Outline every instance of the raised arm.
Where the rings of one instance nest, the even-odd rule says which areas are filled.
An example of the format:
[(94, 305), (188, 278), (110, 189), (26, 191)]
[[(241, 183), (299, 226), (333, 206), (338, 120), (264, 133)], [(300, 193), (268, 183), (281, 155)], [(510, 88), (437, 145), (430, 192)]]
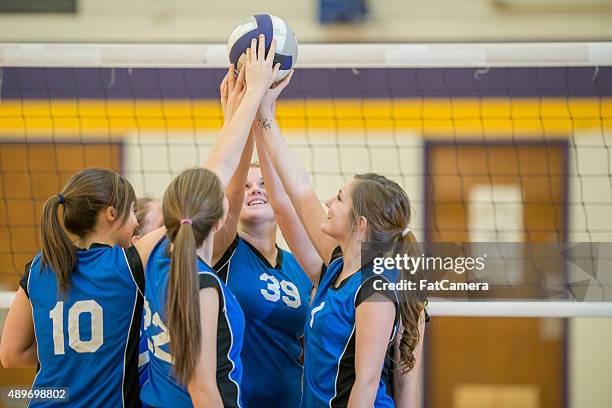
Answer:
[(289, 198), (284, 189), (281, 181), (276, 173), (261, 139), (261, 129), (255, 129), (255, 137), (256, 145), (260, 166), (265, 183), (268, 199), (274, 211), (276, 220), (287, 243), (296, 258), (313, 283), (318, 285), (322, 261), (309, 238), (303, 225), (293, 207)]
[[(253, 150), (253, 138), (251, 129), (251, 133), (242, 152), (238, 166), (226, 190), (229, 206), (227, 218), (221, 229), (215, 234), (213, 251), (212, 264), (214, 265), (225, 252), (235, 237), (237, 230), (238, 221), (244, 198), (245, 185)], [(235, 112), (237, 99), (235, 91), (236, 87), (233, 72), (233, 67), (230, 65), (230, 70), (221, 85), (221, 104), (225, 120), (224, 127), (229, 123)]]
[[(268, 154), (270, 160), (277, 173), (297, 215), (319, 256), (325, 263), (329, 263), (334, 248), (338, 245), (337, 241), (320, 231), (320, 226), (326, 219), (327, 215), (313, 189), (306, 171), (291, 151), (283, 137), (274, 115), (274, 103), (261, 104), (258, 113), (258, 126), (261, 130), (261, 140)], [(293, 71), (275, 89), (280, 88), (279, 93), (291, 79)]]
[[(206, 161), (204, 167), (211, 169), (217, 174), (225, 186), (228, 185), (237, 167), (248, 136), (251, 125), (264, 94), (271, 85), (280, 65), (279, 63), (272, 69), (273, 59), (275, 52), (276, 43), (274, 39), (266, 58), (265, 53), (265, 37), (260, 34), (258, 50), (256, 40), (252, 40), (250, 49), (246, 53), (246, 62), (245, 67), (238, 76), (233, 92), (233, 97), (238, 99), (239, 103), (229, 122), (224, 126), (216, 143)], [(227, 80), (233, 80), (233, 73), (228, 73)]]
[(214, 265), (225, 252), (236, 236), (240, 213), (244, 199), (244, 195), (246, 180), (253, 150), (253, 139), (250, 135), (241, 157), (239, 165), (226, 190), (229, 205), (228, 214), (223, 226), (214, 236), (212, 263)]

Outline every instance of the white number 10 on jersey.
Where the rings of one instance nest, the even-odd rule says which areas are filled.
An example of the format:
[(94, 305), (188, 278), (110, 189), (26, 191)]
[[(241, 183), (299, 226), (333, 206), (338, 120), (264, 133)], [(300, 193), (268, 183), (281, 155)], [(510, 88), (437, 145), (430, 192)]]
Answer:
[[(71, 348), (79, 353), (91, 353), (97, 351), (103, 343), (103, 308), (94, 300), (82, 300), (74, 303), (68, 310), (68, 343)], [(64, 301), (56, 302), (55, 307), (50, 311), (49, 315), (52, 321), (53, 330), (54, 355), (65, 355), (65, 337), (63, 328), (64, 324)], [(82, 313), (86, 313), (90, 314), (91, 320), (91, 339), (82, 341), (81, 337), (79, 320)]]

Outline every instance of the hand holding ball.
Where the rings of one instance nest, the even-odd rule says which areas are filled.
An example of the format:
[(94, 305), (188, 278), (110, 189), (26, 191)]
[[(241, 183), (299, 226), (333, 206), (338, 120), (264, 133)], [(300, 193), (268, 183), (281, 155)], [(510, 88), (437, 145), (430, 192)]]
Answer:
[(268, 53), (272, 40), (276, 39), (277, 44), (273, 62), (273, 66), (280, 62), (280, 69), (274, 80), (276, 82), (280, 81), (288, 74), (295, 64), (297, 57), (297, 41), (294, 33), (291, 29), (281, 18), (268, 14), (259, 14), (250, 17), (238, 26), (231, 34), (228, 42), (229, 60), (236, 68), (239, 71), (244, 63), (245, 51), (250, 45), (252, 39), (258, 39), (259, 34), (264, 34), (265, 38), (265, 52)]

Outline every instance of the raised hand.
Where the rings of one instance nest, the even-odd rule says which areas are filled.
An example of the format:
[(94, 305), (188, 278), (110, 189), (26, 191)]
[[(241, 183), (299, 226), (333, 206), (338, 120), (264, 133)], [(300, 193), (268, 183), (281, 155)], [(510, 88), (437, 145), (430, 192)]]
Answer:
[(273, 68), (273, 62), (276, 46), (276, 39), (272, 41), (267, 57), (265, 53), (265, 36), (261, 34), (258, 41), (255, 39), (252, 40), (250, 48), (246, 52), (246, 82), (247, 90), (252, 90), (263, 95), (269, 89), (273, 82), (276, 75), (280, 68), (278, 62)]
[(289, 74), (281, 81), (272, 85), (265, 93), (259, 108), (258, 113), (261, 116), (267, 116), (271, 114), (274, 114), (276, 106), (276, 102), (279, 96), (289, 83), (292, 77), (294, 70), (291, 70)]
[(215, 172), (225, 186), (227, 186), (237, 168), (248, 137), (251, 126), (264, 95), (271, 85), (276, 74), (280, 68), (280, 63), (272, 69), (276, 43), (273, 41), (267, 57), (265, 55), (265, 39), (263, 35), (259, 39), (259, 52), (257, 52), (257, 41), (253, 40), (251, 47), (247, 50), (245, 67), (233, 83), (234, 74), (231, 66), (220, 88), (222, 107), (226, 116), (224, 125), (220, 136), (203, 166)]
[(238, 77), (236, 78), (233, 64), (230, 64), (229, 69), (220, 86), (221, 102), (222, 109), (224, 116), (224, 123), (228, 123), (231, 118), (240, 104), (246, 91), (245, 80), (245, 71), (244, 66), (240, 71)]

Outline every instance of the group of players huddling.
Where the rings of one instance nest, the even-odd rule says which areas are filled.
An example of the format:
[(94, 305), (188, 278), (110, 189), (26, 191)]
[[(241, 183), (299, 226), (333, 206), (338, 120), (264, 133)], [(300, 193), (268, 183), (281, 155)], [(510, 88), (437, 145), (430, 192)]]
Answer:
[[(163, 225), (134, 240), (136, 192), (125, 178), (105, 169), (86, 169), (73, 175), (62, 190), (46, 200), (41, 221), (42, 249), (26, 267), (20, 286), (6, 319), (0, 349), (4, 367), (38, 367), (32, 389), (62, 387), (68, 391), (69, 403), (32, 399), (31, 407), (63, 406), (86, 407), (308, 407), (415, 407), (425, 317), (424, 302), (401, 293), (373, 290), (372, 280), (396, 281), (404, 271), (390, 270), (374, 274), (370, 263), (361, 261), (361, 242), (416, 243), (410, 228), (411, 206), (405, 191), (396, 183), (378, 174), (359, 174), (339, 188), (338, 194), (325, 202), (326, 212), (313, 190), (307, 174), (283, 138), (275, 118), (276, 99), (291, 79), (292, 73), (278, 84), (272, 84), (279, 65), (273, 66), (274, 40), (266, 57), (263, 35), (246, 50), (246, 63), (237, 75), (231, 65), (220, 87), (225, 122), (215, 146), (203, 166), (185, 170), (169, 183), (162, 200)], [(278, 224), (292, 252), (283, 251), (275, 244)], [(256, 147), (260, 165), (249, 163)]]

